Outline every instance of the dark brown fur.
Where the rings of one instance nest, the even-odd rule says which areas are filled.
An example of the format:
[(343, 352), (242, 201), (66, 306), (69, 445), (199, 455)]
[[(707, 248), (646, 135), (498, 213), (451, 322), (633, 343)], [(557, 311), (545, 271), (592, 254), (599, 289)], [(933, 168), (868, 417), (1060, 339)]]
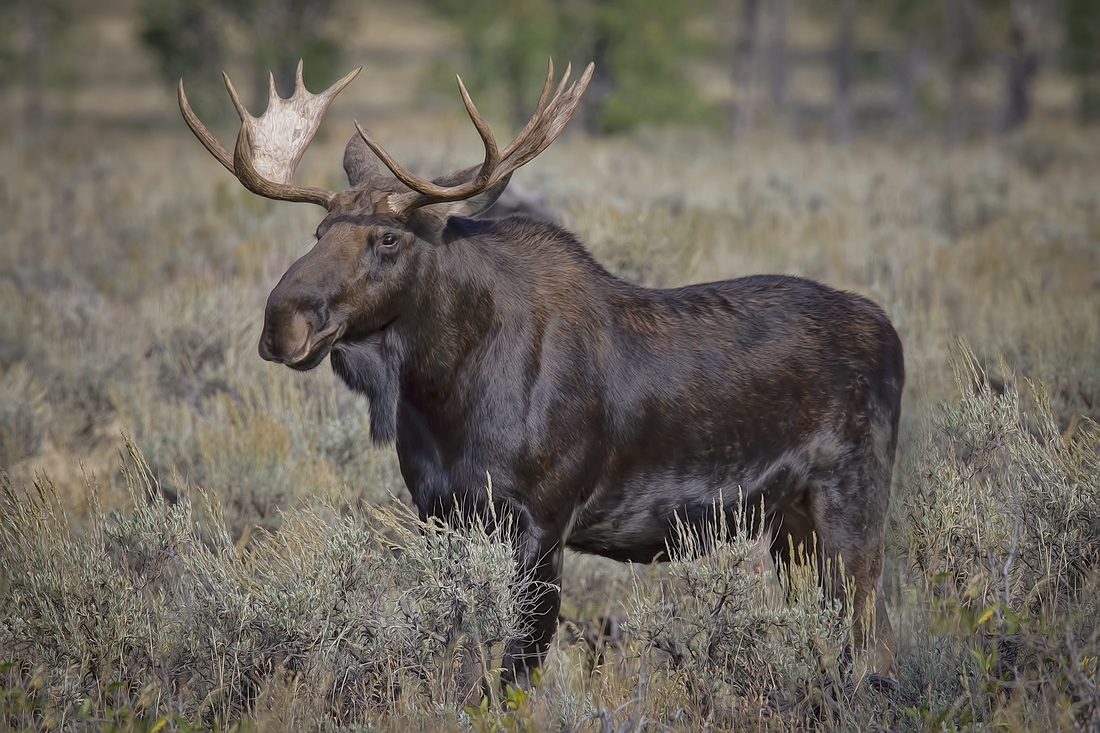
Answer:
[[(424, 206), (401, 221), (385, 212), (388, 194), (405, 190), (401, 183), (379, 176), (354, 137), (344, 161), (357, 188), (342, 193), (319, 227), (316, 247), (292, 266), (270, 295), (259, 349), (262, 357), (301, 369), (314, 368), (329, 354), (336, 374), (370, 399), (372, 439), (382, 444), (395, 440), (403, 476), (422, 517), (490, 516), (485, 476), (492, 475), (494, 508), (514, 518), (516, 559), (525, 578), (560, 585), (564, 547), (640, 563), (658, 559), (674, 541), (676, 517), (701, 527), (718, 503), (731, 518), (741, 505), (765, 506), (776, 557), (816, 534), (819, 558), (842, 562), (855, 587), (855, 612), (862, 615), (879, 589), (887, 508), (904, 376), (901, 343), (883, 311), (863, 297), (792, 276), (758, 276), (667, 290), (644, 289), (608, 274), (573, 236), (557, 226), (517, 216), (492, 222), (465, 218), (490, 205), (504, 185), (474, 201)], [(531, 597), (530, 634), (506, 648), (504, 682), (523, 681), (542, 660), (553, 633), (560, 603), (558, 591), (541, 584)], [(888, 670), (894, 638), (880, 595), (877, 605), (878, 670)], [(854, 642), (863, 644), (865, 623), (858, 623)]]

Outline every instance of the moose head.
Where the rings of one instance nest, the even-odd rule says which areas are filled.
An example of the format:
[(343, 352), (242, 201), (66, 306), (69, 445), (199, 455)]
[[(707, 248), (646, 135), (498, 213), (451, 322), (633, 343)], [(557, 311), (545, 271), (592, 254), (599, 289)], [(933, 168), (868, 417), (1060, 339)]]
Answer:
[[(299, 370), (309, 370), (320, 364), (340, 340), (360, 341), (386, 328), (408, 308), (425, 253), (439, 245), (448, 216), (471, 217), (490, 207), (503, 192), (515, 170), (535, 157), (554, 141), (572, 115), (594, 72), (591, 63), (578, 82), (568, 86), (570, 67), (554, 90), (554, 66), (551, 60), (541, 97), (529, 122), (502, 152), (459, 77), (457, 82), (465, 107), (485, 146), (483, 163), (429, 181), (406, 170), (359, 124), (345, 151), (343, 163), (350, 189), (340, 192), (291, 184), (294, 170), (313, 138), (330, 103), (359, 73), (359, 67), (316, 96), (305, 89), (299, 62), (293, 97), (281, 99), (272, 80), (268, 110), (258, 119), (247, 112), (227, 74), (222, 76), (242, 123), (232, 155), (192, 112), (180, 80), (178, 100), (187, 124), (212, 155), (254, 193), (271, 199), (318, 204), (330, 212), (317, 227), (315, 247), (291, 266), (269, 296), (259, 348), (260, 357)], [(381, 175), (371, 152), (392, 172), (392, 176)]]

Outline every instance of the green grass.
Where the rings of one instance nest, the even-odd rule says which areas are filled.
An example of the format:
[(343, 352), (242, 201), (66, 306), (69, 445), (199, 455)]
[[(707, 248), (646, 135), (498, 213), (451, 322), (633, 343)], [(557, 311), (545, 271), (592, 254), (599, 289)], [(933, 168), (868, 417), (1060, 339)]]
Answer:
[[(796, 272), (871, 296), (891, 314), (906, 347), (908, 381), (890, 527), (885, 590), (899, 639), (896, 692), (880, 691), (868, 677), (841, 671), (844, 614), (820, 601), (813, 578), (795, 578), (789, 600), (769, 574), (743, 573), (751, 537), (724, 544), (705, 559), (636, 568), (574, 555), (567, 558), (562, 627), (536, 691), (480, 703), (514, 616), (508, 552), (495, 536), (420, 526), (410, 517), (392, 449), (369, 445), (366, 406), (322, 368), (305, 376), (261, 362), (255, 351), (265, 297), (285, 268), (309, 246), (318, 210), (263, 201), (243, 191), (184, 133), (70, 133), (0, 150), (0, 221), (0, 462), (7, 474), (0, 509), (0, 728), (137, 730), (205, 728), (416, 730), (634, 729), (661, 724), (677, 729), (1090, 729), (1100, 717), (1097, 658), (1100, 436), (1100, 138), (1054, 127), (950, 150), (919, 140), (903, 147), (865, 141), (842, 149), (761, 135), (738, 145), (690, 131), (559, 141), (519, 177), (546, 193), (600, 260), (632, 280), (662, 286), (762, 272)], [(390, 130), (393, 151), (440, 172), (467, 165), (468, 150), (422, 140), (466, 139), (468, 123), (442, 115), (427, 136)], [(336, 187), (342, 134), (311, 151), (301, 180)], [(619, 621), (622, 635), (600, 636), (601, 616)]]

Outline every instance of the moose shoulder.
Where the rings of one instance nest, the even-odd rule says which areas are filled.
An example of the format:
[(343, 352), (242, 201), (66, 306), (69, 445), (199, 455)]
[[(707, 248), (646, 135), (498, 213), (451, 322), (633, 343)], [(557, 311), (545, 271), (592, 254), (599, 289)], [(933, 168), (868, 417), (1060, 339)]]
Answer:
[[(888, 671), (895, 641), (880, 593), (885, 525), (904, 377), (901, 342), (882, 310), (864, 298), (797, 277), (757, 276), (668, 290), (645, 289), (610, 275), (569, 232), (521, 216), (491, 221), (470, 218), (493, 204), (515, 170), (550, 145), (571, 115), (591, 75), (591, 65), (577, 84), (552, 88), (552, 66), (533, 119), (502, 152), (460, 83), (461, 94), (486, 150), (483, 164), (429, 182), (404, 170), (360, 127), (343, 156), (350, 188), (340, 193), (291, 185), (292, 172), (333, 96), (352, 79), (354, 72), (321, 95), (309, 95), (300, 82), (290, 101), (275, 96), (263, 118), (250, 117), (225, 79), (244, 124), (231, 155), (192, 114), (180, 85), (181, 110), (200, 141), (251, 190), (270, 198), (313, 202), (328, 208), (313, 249), (292, 265), (270, 294), (259, 349), (262, 357), (298, 369), (313, 369), (328, 356), (338, 377), (370, 399), (372, 439), (396, 443), (402, 474), (422, 517), (508, 513), (514, 519), (516, 563), (530, 586), (528, 635), (505, 648), (503, 682), (524, 682), (543, 659), (555, 628), (564, 547), (640, 563), (657, 559), (674, 540), (677, 521), (700, 527), (717, 509), (728, 514), (763, 504), (774, 555), (785, 560), (791, 547), (814, 544), (818, 558), (855, 585), (853, 645), (865, 644), (873, 617), (878, 671)], [(489, 512), (486, 474), (492, 475), (494, 508)], [(380, 175), (374, 156), (382, 160), (395, 177)], [(279, 138), (274, 131), (296, 129), (305, 133)]]

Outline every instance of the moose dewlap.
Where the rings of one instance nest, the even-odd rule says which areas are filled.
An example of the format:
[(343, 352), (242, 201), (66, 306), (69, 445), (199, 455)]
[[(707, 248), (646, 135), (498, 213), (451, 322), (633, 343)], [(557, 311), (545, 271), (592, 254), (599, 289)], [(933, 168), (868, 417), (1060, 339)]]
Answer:
[[(502, 682), (525, 683), (544, 657), (556, 625), (564, 547), (640, 563), (659, 559), (676, 539), (679, 521), (703, 529), (719, 510), (733, 519), (744, 505), (751, 520), (769, 533), (773, 555), (786, 562), (791, 548), (812, 543), (829, 589), (854, 585), (854, 647), (875, 639), (873, 658), (879, 671), (888, 672), (895, 643), (880, 589), (886, 519), (904, 378), (902, 343), (883, 311), (865, 298), (794, 276), (757, 276), (667, 290), (645, 289), (609, 274), (568, 231), (518, 215), (500, 220), (472, 220), (500, 196), (513, 173), (554, 141), (573, 113), (591, 77), (593, 65), (571, 86), (568, 69), (555, 89), (552, 63), (533, 118), (502, 151), (459, 80), (463, 101), (484, 145), (484, 162), (430, 181), (407, 172), (359, 124), (343, 155), (350, 189), (340, 192), (292, 185), (293, 172), (332, 99), (358, 74), (358, 68), (318, 96), (305, 91), (299, 63), (295, 94), (285, 101), (273, 89), (267, 113), (252, 118), (226, 76), (225, 83), (243, 122), (232, 154), (194, 116), (180, 82), (179, 101), (185, 120), (205, 147), (252, 192), (273, 199), (314, 203), (327, 208), (313, 248), (289, 268), (269, 295), (258, 353), (265, 359), (308, 371), (328, 357), (338, 377), (369, 399), (373, 441), (395, 442), (402, 474), (420, 514), (457, 522), (508, 515), (514, 525), (514, 554), (529, 594), (523, 636), (505, 648)], [(393, 175), (379, 172), (376, 156)]]

